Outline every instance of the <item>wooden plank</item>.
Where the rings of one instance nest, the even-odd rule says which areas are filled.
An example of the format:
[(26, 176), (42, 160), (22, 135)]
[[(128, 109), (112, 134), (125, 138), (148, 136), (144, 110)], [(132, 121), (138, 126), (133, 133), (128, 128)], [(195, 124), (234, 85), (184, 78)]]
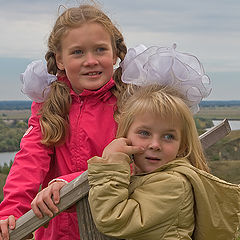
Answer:
[(96, 227), (92, 218), (92, 217), (88, 201), (88, 196), (87, 196), (80, 200), (76, 205), (78, 218), (79, 227), (80, 237), (81, 240), (114, 240), (117, 238), (112, 238), (105, 235), (99, 232)]
[[(115, 238), (110, 238), (98, 233), (93, 222), (87, 200), (87, 196), (89, 188), (87, 177), (87, 171), (81, 175), (68, 184), (63, 187), (60, 192), (61, 201), (58, 205), (59, 213), (65, 210), (71, 206), (78, 202), (77, 207), (78, 216), (79, 220), (79, 225), (81, 234), (83, 234), (81, 240), (110, 240)], [(45, 216), (44, 218), (40, 219), (36, 217), (32, 210), (30, 210), (25, 214), (17, 220), (15, 229), (10, 231), (10, 240), (21, 240), (34, 231), (48, 222), (52, 218)], [(230, 125), (226, 119), (218, 125), (214, 127), (200, 136), (200, 139), (204, 149), (206, 149), (228, 134), (231, 130)], [(94, 232), (91, 239), (89, 234), (93, 231)], [(55, 217), (56, 215), (52, 216)]]
[[(61, 200), (59, 204), (57, 205), (59, 209), (59, 213), (65, 210), (74, 204), (88, 194), (89, 188), (88, 182), (87, 179), (87, 172), (84, 172), (84, 173), (66, 185), (61, 189), (60, 194)], [(50, 220), (58, 214), (55, 215), (51, 218), (47, 216), (44, 216), (44, 218), (40, 219), (36, 217), (32, 210), (30, 210), (16, 221), (16, 227), (14, 230), (10, 230), (10, 239), (13, 240), (20, 240), (25, 238), (28, 234), (33, 232), (37, 229), (45, 224)]]
[(227, 119), (224, 119), (220, 124), (212, 128), (200, 136), (200, 140), (202, 144), (204, 150), (208, 148), (227, 135), (231, 132), (231, 128)]

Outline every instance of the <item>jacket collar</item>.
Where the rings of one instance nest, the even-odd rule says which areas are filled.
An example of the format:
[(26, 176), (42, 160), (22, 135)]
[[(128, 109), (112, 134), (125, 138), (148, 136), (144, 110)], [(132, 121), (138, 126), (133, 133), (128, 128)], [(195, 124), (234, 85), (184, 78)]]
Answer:
[[(151, 173), (152, 173), (164, 171), (167, 169), (169, 169), (179, 166), (186, 166), (192, 168), (193, 168), (195, 167), (191, 165), (190, 161), (186, 158), (182, 158), (180, 159), (176, 159), (167, 163), (156, 169), (152, 172)], [(135, 175), (139, 176), (151, 174), (149, 173), (140, 173)]]
[(86, 97), (88, 96), (97, 98), (101, 99), (105, 101), (106, 100), (110, 97), (112, 96), (112, 94), (109, 90), (115, 86), (115, 83), (112, 77), (104, 86), (103, 86), (99, 89), (95, 91), (84, 89), (83, 92), (78, 95), (73, 90), (70, 82), (66, 76), (58, 76), (58, 81), (64, 82), (70, 89), (70, 92), (71, 96), (75, 96)]

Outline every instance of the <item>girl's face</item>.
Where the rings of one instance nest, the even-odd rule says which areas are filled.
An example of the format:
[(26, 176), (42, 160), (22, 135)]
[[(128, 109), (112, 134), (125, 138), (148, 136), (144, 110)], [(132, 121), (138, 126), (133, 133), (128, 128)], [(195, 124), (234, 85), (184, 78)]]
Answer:
[(138, 173), (144, 173), (151, 172), (165, 164), (175, 159), (179, 151), (181, 138), (181, 130), (179, 121), (175, 120), (173, 125), (171, 119), (164, 119), (157, 115), (150, 113), (136, 115), (135, 119), (129, 129), (127, 136), (128, 139), (130, 139), (133, 146), (140, 146), (145, 148), (145, 151), (143, 153), (134, 155), (134, 162), (138, 170)]
[(76, 28), (70, 29), (67, 33), (63, 38), (61, 44), (62, 48), (61, 52), (57, 53), (56, 56), (57, 65), (60, 70), (64, 70), (71, 84), (74, 91), (79, 95), (84, 89), (93, 90), (97, 90), (107, 83), (113, 75), (113, 66), (116, 62), (117, 58), (113, 52), (112, 44), (110, 35), (104, 28), (101, 24), (95, 23), (87, 23)]

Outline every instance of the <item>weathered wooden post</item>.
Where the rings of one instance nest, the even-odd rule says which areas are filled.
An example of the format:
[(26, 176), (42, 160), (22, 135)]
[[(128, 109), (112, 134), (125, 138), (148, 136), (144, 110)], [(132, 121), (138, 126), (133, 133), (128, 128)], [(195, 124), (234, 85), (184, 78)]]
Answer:
[(86, 196), (82, 199), (76, 204), (78, 219), (80, 235), (80, 239), (89, 240), (115, 240), (116, 238), (107, 237), (98, 231), (93, 221), (89, 205), (87, 196)]

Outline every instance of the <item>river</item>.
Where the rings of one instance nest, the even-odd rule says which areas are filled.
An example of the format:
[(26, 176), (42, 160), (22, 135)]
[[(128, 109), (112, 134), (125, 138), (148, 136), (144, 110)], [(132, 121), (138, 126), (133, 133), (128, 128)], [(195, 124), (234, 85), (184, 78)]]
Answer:
[(13, 160), (16, 153), (17, 152), (3, 152), (1, 153), (0, 154), (0, 165), (3, 166), (4, 164), (5, 163), (9, 164), (11, 160)]
[[(240, 121), (238, 120), (228, 120), (229, 124), (230, 124), (231, 130), (240, 130)], [(222, 123), (222, 120), (213, 120), (213, 122), (214, 126), (218, 125), (221, 121)]]

